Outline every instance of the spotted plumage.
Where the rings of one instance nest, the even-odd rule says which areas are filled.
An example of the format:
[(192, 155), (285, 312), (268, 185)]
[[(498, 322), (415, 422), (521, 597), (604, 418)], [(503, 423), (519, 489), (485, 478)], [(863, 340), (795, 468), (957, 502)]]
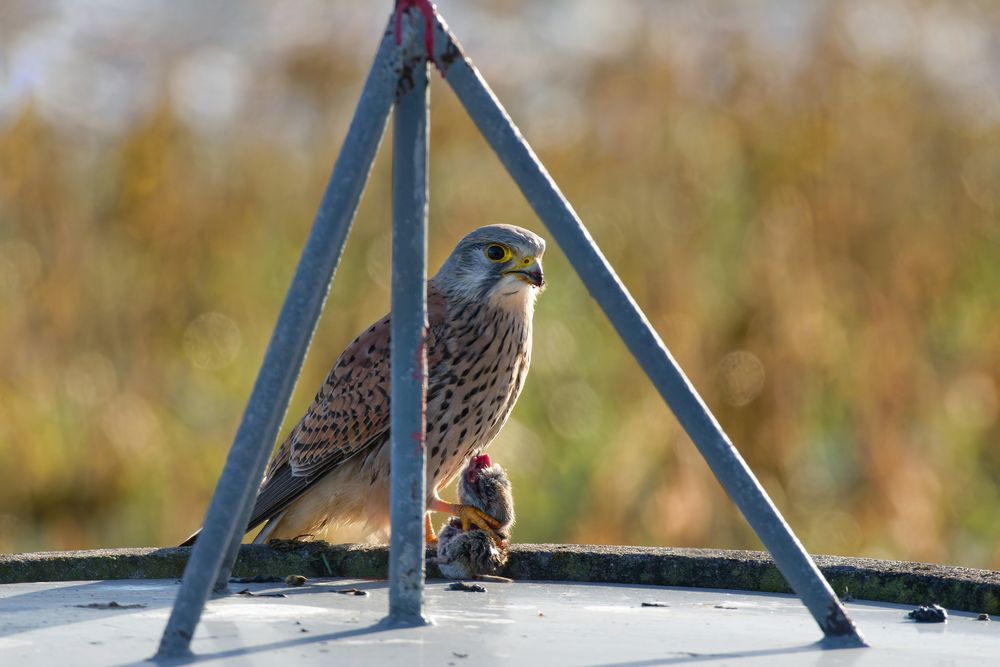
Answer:
[[(462, 239), (426, 288), (428, 308), (427, 481), (428, 509), (452, 511), (437, 495), (472, 455), (487, 448), (505, 423), (523, 387), (531, 357), (531, 325), (536, 296), (544, 286), (541, 263), (545, 241), (528, 230), (505, 224), (479, 228)], [(390, 377), (389, 372), (389, 319), (388, 315), (364, 331), (342, 352), (306, 413), (275, 452), (258, 493), (248, 530), (267, 522), (256, 540), (320, 535), (327, 527), (361, 522), (373, 533), (388, 527)]]

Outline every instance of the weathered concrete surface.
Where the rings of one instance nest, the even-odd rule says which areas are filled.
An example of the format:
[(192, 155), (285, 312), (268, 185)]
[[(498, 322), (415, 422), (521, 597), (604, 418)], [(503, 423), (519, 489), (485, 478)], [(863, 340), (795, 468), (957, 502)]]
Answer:
[[(511, 556), (504, 574), (518, 580), (542, 580), (717, 588), (761, 592), (791, 592), (768, 555), (762, 552), (614, 546), (548, 545), (519, 544), (511, 546)], [(926, 564), (828, 556), (813, 557), (839, 595), (849, 594), (855, 598), (914, 605), (935, 602), (949, 609), (1000, 614), (1000, 572)], [(51, 581), (178, 578), (182, 575), (190, 548), (131, 548), (87, 551), (0, 555), (0, 583)], [(284, 543), (276, 547), (245, 544), (233, 573), (237, 576), (302, 574), (308, 577), (343, 577), (377, 579), (387, 577), (387, 548), (358, 545), (329, 545), (323, 542)], [(441, 577), (434, 564), (428, 564), (428, 577)]]
[[(1000, 653), (1000, 623), (977, 621), (977, 614), (952, 610), (946, 624), (917, 623), (906, 617), (911, 607), (878, 602), (855, 601), (846, 606), (871, 648), (838, 650), (820, 640), (820, 629), (795, 596), (711, 589), (558, 582), (484, 583), (482, 592), (452, 591), (448, 581), (430, 580), (424, 592), (425, 612), (434, 624), (404, 628), (383, 623), (388, 607), (388, 584), (384, 581), (316, 577), (297, 588), (280, 583), (238, 585), (244, 593), (213, 597), (207, 604), (191, 644), (196, 657), (156, 664), (252, 667), (331, 665), (409, 665), (483, 667), (518, 665), (633, 667), (690, 664), (699, 667), (802, 667), (847, 667), (991, 665)], [(15, 667), (82, 665), (90, 667), (148, 667), (179, 589), (175, 579), (0, 584), (0, 665)]]

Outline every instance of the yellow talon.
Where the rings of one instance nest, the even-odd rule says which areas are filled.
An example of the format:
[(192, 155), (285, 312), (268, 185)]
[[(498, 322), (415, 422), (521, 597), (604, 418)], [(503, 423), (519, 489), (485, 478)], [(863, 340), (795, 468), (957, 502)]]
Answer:
[[(497, 545), (504, 545), (505, 541), (494, 531), (500, 528), (500, 523), (495, 519), (476, 507), (467, 505), (448, 503), (435, 496), (428, 505), (428, 511), (446, 512), (459, 517), (463, 531), (467, 531), (474, 527), (486, 532)], [(425, 517), (427, 529), (433, 534), (433, 530), (429, 526), (429, 517)]]
[(462, 524), (463, 531), (467, 531), (474, 527), (478, 528), (489, 534), (494, 541), (499, 542), (500, 538), (494, 531), (500, 527), (500, 523), (495, 519), (477, 508), (466, 505), (461, 505), (458, 514)]

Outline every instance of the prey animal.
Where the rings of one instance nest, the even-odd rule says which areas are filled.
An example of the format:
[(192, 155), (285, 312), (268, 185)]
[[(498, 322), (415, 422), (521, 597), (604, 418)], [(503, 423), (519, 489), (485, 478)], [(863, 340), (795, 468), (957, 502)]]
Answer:
[[(438, 511), (456, 515), (465, 523), (493, 530), (501, 524), (478, 507), (445, 502), (438, 494), (459, 472), (474, 453), (480, 453), (493, 441), (507, 420), (523, 388), (531, 357), (533, 316), (536, 298), (545, 285), (542, 269), (545, 241), (531, 231), (511, 225), (494, 225), (477, 228), (462, 239), (427, 285), (428, 330), (426, 339), (428, 382), (426, 401), (426, 501), (425, 526), (429, 542), (434, 540), (429, 511)], [(254, 542), (324, 536), (328, 528), (359, 523), (369, 535), (384, 534), (389, 524), (390, 314), (370, 326), (343, 350), (309, 408), (275, 452), (257, 494), (247, 532), (264, 523)], [(194, 543), (197, 533), (184, 543)]]
[[(483, 454), (473, 457), (463, 471), (459, 481), (458, 498), (463, 505), (475, 507), (497, 520), (498, 526), (493, 530), (486, 530), (465, 524), (460, 517), (451, 517), (441, 530), (438, 536), (436, 563), (444, 576), (451, 579), (474, 578), (494, 578), (507, 562), (507, 543), (515, 518), (511, 485), (504, 469), (498, 464), (493, 464), (488, 454)], [(497, 578), (503, 581), (511, 581), (504, 578)]]

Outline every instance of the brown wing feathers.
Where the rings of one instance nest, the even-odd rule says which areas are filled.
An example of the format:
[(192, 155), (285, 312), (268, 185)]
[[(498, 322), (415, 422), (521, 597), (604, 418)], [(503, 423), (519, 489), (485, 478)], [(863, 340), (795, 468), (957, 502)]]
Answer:
[[(325, 474), (357, 455), (387, 442), (390, 421), (390, 321), (387, 315), (355, 339), (341, 354), (306, 413), (274, 454), (257, 496), (247, 531), (272, 518), (292, 503)], [(435, 367), (451, 353), (435, 343), (447, 310), (445, 298), (432, 286), (428, 288), (428, 314), (430, 322), (428, 338), (428, 366), (433, 376)], [(197, 534), (183, 544), (192, 544)]]
[(258, 493), (248, 530), (277, 514), (324, 474), (360, 452), (384, 440), (389, 428), (389, 319), (387, 315), (355, 339), (342, 353), (306, 413), (279, 448), (269, 466), (265, 480)]

